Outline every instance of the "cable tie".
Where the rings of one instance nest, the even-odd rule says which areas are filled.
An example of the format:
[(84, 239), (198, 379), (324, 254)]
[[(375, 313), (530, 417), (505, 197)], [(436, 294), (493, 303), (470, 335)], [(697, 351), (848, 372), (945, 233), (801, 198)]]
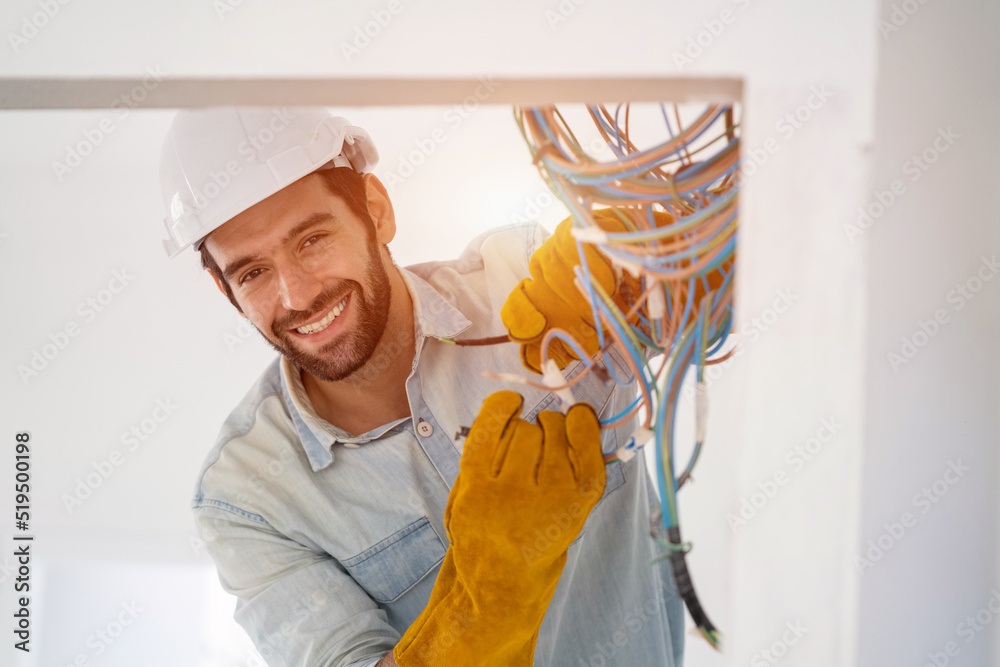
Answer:
[(549, 388), (560, 387), (564, 388), (552, 391), (559, 400), (561, 409), (565, 412), (576, 402), (572, 392), (569, 387), (565, 387), (567, 382), (563, 374), (556, 363), (554, 359), (549, 359), (542, 365), (542, 381)]
[(649, 319), (660, 320), (665, 317), (667, 310), (666, 298), (664, 292), (663, 287), (660, 283), (656, 283), (650, 292), (647, 301)]

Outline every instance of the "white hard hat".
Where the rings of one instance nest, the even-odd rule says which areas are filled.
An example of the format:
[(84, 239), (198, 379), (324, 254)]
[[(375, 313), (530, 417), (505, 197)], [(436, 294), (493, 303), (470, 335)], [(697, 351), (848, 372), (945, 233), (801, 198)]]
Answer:
[(306, 175), (322, 168), (349, 167), (360, 173), (370, 172), (378, 162), (378, 153), (366, 131), (320, 108), (284, 109), (239, 108), (180, 111), (174, 119), (163, 146), (160, 169), (161, 187), (168, 214), (164, 220), (169, 238), (163, 243), (170, 258), (193, 244), (197, 250), (206, 235), (235, 216)]

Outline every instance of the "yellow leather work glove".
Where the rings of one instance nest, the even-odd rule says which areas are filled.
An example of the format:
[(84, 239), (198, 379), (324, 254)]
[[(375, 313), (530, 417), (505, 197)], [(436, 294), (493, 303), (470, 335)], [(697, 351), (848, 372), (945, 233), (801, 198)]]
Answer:
[[(589, 354), (595, 354), (598, 348), (598, 337), (590, 305), (574, 283), (575, 275), (572, 268), (581, 263), (577, 249), (576, 240), (571, 234), (573, 219), (569, 216), (558, 225), (553, 235), (536, 250), (529, 262), (530, 278), (525, 278), (509, 295), (501, 311), (501, 317), (511, 339), (521, 343), (521, 359), (525, 367), (536, 373), (541, 373), (540, 341), (550, 328), (563, 328), (578, 341)], [(595, 280), (609, 294), (620, 297), (615, 272), (609, 259), (597, 250), (592, 244), (583, 244), (588, 267)], [(593, 212), (594, 221), (605, 231), (616, 232), (625, 231), (625, 226), (609, 208)], [(562, 370), (577, 356), (556, 339), (549, 348), (549, 354)]]
[(427, 606), (394, 648), (394, 658), (401, 667), (428, 666), (531, 667), (539, 628), (563, 570), (569, 546), (576, 538), (590, 512), (604, 492), (605, 465), (601, 451), (599, 422), (593, 408), (583, 403), (572, 406), (566, 414), (543, 410), (534, 425), (519, 418), (524, 399), (513, 391), (499, 391), (487, 397), (466, 439), (458, 475), (444, 513), (450, 544)]
[[(541, 341), (548, 329), (557, 327), (568, 331), (591, 357), (598, 351), (598, 338), (590, 305), (574, 283), (575, 276), (573, 269), (580, 261), (575, 238), (571, 234), (573, 223), (571, 216), (560, 223), (552, 236), (543, 243), (532, 256), (529, 263), (531, 277), (523, 279), (508, 297), (501, 311), (501, 317), (511, 339), (521, 344), (521, 357), (524, 367), (536, 373), (541, 373)], [(583, 243), (589, 270), (596, 281), (611, 296), (622, 311), (626, 312), (640, 295), (640, 281), (624, 271), (619, 285), (611, 261), (591, 244)], [(595, 222), (606, 232), (626, 232), (626, 227), (610, 208), (592, 211)], [(549, 356), (562, 369), (578, 357), (573, 351), (556, 338), (549, 347)], [(696, 316), (698, 303), (706, 291), (699, 280), (696, 285), (691, 318)], [(666, 213), (656, 211), (653, 218), (659, 227), (668, 224), (674, 219)], [(722, 274), (715, 270), (708, 278), (710, 289), (716, 289), (722, 284)], [(731, 260), (723, 266), (728, 270), (732, 265)]]

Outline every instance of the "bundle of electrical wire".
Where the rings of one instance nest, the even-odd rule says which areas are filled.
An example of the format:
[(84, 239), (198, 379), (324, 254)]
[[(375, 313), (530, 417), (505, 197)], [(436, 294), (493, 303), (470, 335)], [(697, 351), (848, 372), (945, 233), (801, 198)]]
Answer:
[[(623, 413), (602, 420), (603, 427), (612, 428), (642, 411), (641, 427), (627, 449), (614, 458), (627, 461), (653, 435), (662, 518), (668, 538), (666, 542), (678, 590), (701, 633), (714, 648), (719, 648), (719, 634), (703, 610), (692, 585), (685, 558), (691, 546), (681, 540), (676, 492), (689, 480), (704, 444), (706, 415), (705, 366), (723, 361), (726, 357), (713, 358), (725, 344), (732, 324), (734, 259), (738, 213), (739, 128), (731, 106), (711, 105), (685, 126), (675, 105), (672, 122), (666, 106), (659, 105), (668, 141), (640, 150), (629, 137), (630, 105), (619, 105), (612, 114), (604, 105), (587, 105), (589, 115), (614, 159), (599, 161), (586, 152), (556, 107), (515, 107), (514, 114), (533, 159), (547, 185), (571, 211), (581, 265), (576, 267), (578, 284), (590, 303), (601, 349), (592, 359), (568, 332), (553, 329), (543, 338), (541, 354), (544, 367), (552, 341), (558, 340), (587, 365), (586, 371), (609, 372), (621, 385), (638, 381), (638, 397)], [(695, 373), (695, 444), (687, 464), (681, 470), (674, 454), (674, 430), (682, 384), (692, 367)], [(632, 285), (639, 285), (624, 309), (589, 273), (583, 243), (592, 243)], [(604, 358), (612, 346), (617, 347), (631, 370), (632, 379), (614, 377), (611, 364)], [(594, 210), (610, 207), (625, 231), (607, 232), (594, 221)]]

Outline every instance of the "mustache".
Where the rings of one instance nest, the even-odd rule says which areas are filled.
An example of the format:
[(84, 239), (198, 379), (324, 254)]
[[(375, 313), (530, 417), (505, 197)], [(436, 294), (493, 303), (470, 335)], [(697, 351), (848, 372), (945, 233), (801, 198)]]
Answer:
[(346, 280), (324, 290), (316, 299), (313, 306), (309, 310), (303, 311), (291, 311), (272, 322), (272, 332), (277, 336), (282, 336), (288, 330), (302, 326), (314, 320), (328, 312), (351, 291), (354, 290), (360, 293), (360, 286), (356, 281)]

